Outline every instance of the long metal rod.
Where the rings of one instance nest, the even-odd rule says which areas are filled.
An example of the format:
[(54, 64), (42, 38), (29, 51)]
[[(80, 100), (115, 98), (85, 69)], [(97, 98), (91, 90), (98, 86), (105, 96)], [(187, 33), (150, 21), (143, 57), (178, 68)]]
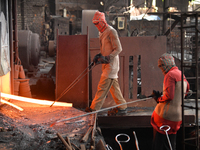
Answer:
[(184, 122), (185, 124), (184, 111), (184, 106), (183, 108), (184, 104), (184, 95), (183, 97), (184, 93), (184, 89), (183, 84), (184, 86), (183, 81), (183, 65), (184, 57), (184, 53), (183, 46), (184, 48), (183, 43), (184, 38), (183, 35), (184, 35), (183, 32), (183, 17), (184, 17), (182, 13), (181, 16), (181, 72), (182, 70), (181, 77), (181, 85), (182, 89), (181, 91), (182, 107), (182, 141), (183, 145), (182, 149), (185, 150), (185, 126)]
[(196, 108), (196, 147), (197, 145), (196, 149), (198, 150), (199, 148), (199, 130), (198, 115), (198, 41), (199, 43), (198, 38), (198, 29), (197, 31), (198, 27), (198, 13), (196, 13), (195, 24), (196, 28), (195, 32), (196, 30), (195, 35), (195, 44), (196, 46), (195, 51), (196, 57), (195, 55), (196, 59), (195, 57), (196, 61), (196, 71), (195, 69), (196, 75), (196, 89), (197, 91), (195, 104)]
[[(192, 145), (196, 147), (196, 150), (200, 149), (199, 148), (199, 128), (198, 105), (198, 83), (199, 85), (198, 76), (198, 57), (199, 59), (198, 52), (198, 42), (199, 44), (198, 35), (199, 30), (198, 27), (198, 18), (199, 14), (197, 13), (195, 13), (191, 15), (195, 17), (195, 26), (192, 27), (195, 27), (195, 46), (193, 58), (193, 65), (195, 68), (195, 75), (194, 79), (196, 79), (195, 89), (196, 91), (195, 103), (195, 107), (191, 107), (191, 109), (195, 109), (195, 133), (196, 145)], [(185, 150), (185, 146), (186, 144), (188, 145), (190, 143), (186, 143), (185, 134), (185, 128), (184, 107), (185, 107), (184, 102), (184, 90), (183, 81), (184, 67), (185, 67), (183, 63), (184, 61), (184, 44), (183, 46), (184, 36), (183, 17), (189, 17), (189, 15), (187, 14), (181, 14), (181, 62), (182, 80), (182, 115), (182, 137), (183, 145), (182, 149)]]
[(135, 139), (135, 143), (137, 150), (139, 150), (139, 145), (138, 140), (136, 134), (136, 132), (134, 130), (133, 133)]
[(105, 108), (95, 111), (91, 112), (81, 115), (69, 118), (57, 121), (51, 124), (50, 127), (54, 126), (56, 123), (62, 122), (74, 119), (81, 117), (82, 117), (93, 114), (104, 111), (115, 108), (119, 106), (125, 105), (137, 102), (144, 101), (145, 101), (152, 98), (153, 97), (147, 97), (149, 98), (145, 98), (137, 100), (131, 101), (126, 103), (120, 104), (113, 106)]
[[(171, 150), (173, 150), (171, 144), (167, 131), (168, 131), (172, 128), (171, 127), (167, 125), (164, 125), (159, 128), (159, 129), (165, 132), (168, 142), (170, 149)], [(165, 130), (165, 128), (166, 128), (166, 129)]]
[(8, 12), (9, 16), (8, 14), (9, 18), (9, 35), (10, 51), (10, 63), (11, 69), (10, 73), (11, 79), (10, 77), (11, 81), (10, 79), (11, 83), (11, 93), (14, 94), (14, 68), (13, 61), (14, 63), (14, 58), (13, 54), (14, 56), (13, 49), (13, 22), (12, 20), (14, 12), (12, 11), (15, 11), (11, 8), (13, 8), (12, 0), (9, 0), (8, 3)]
[[(77, 83), (86, 75), (95, 67), (94, 63), (93, 62), (78, 76), (63, 92), (62, 92), (58, 98), (54, 101), (50, 107), (52, 107), (56, 101), (57, 101), (63, 96), (71, 89), (77, 84), (75, 83)], [(86, 70), (89, 68), (90, 68), (88, 71)], [(92, 68), (89, 67), (93, 66)]]

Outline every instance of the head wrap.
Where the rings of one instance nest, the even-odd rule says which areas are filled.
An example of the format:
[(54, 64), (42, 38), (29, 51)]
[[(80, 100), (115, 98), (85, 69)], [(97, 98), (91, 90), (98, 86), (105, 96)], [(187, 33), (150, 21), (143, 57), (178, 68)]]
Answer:
[(95, 13), (93, 18), (92, 21), (100, 32), (102, 33), (106, 28), (108, 25), (105, 19), (105, 14), (101, 12), (97, 11), (95, 12), (97, 13)]
[(173, 67), (176, 66), (174, 61), (174, 57), (171, 55), (167, 53), (165, 53), (159, 58), (158, 62), (158, 66), (162, 71), (164, 75)]

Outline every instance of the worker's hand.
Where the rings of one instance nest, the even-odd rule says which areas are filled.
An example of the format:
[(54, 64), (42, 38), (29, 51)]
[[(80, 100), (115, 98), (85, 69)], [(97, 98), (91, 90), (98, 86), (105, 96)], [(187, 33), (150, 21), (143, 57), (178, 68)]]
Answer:
[(192, 92), (194, 91), (190, 90), (186, 93), (185, 98), (187, 99), (194, 93)]
[(151, 95), (155, 100), (158, 104), (159, 103), (158, 98), (162, 96), (162, 92), (156, 91), (154, 89)]
[(96, 64), (94, 65), (103, 64), (108, 64), (110, 61), (110, 56), (103, 56), (100, 54), (98, 54), (94, 57), (93, 62)]
[(99, 58), (102, 56), (100, 52), (99, 54), (95, 55), (94, 59), (93, 60), (94, 64), (96, 64), (97, 63)]
[(99, 64), (108, 64), (110, 61), (110, 56), (100, 56), (100, 57), (97, 62)]

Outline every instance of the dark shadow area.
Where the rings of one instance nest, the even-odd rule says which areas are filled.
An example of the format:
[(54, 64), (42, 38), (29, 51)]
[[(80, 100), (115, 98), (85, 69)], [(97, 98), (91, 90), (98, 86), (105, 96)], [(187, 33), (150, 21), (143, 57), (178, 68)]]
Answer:
[[(139, 128), (121, 129), (112, 129), (106, 128), (108, 129), (102, 129), (102, 133), (104, 137), (106, 144), (110, 145), (111, 146), (113, 150), (120, 150), (120, 147), (118, 143), (116, 142), (115, 137), (119, 134), (124, 133), (122, 134), (127, 134), (130, 138), (130, 140), (126, 143), (121, 143), (123, 150), (137, 150), (135, 142), (135, 137), (134, 139), (133, 131), (135, 131), (137, 137), (139, 148), (141, 150), (151, 150), (152, 146), (153, 134), (153, 129), (149, 127), (150, 128)], [(177, 138), (176, 150), (182, 150), (182, 145), (183, 147), (182, 140), (182, 129), (181, 127), (177, 134)], [(194, 136), (193, 132), (194, 130), (191, 126), (189, 129), (189, 127), (185, 129), (186, 135), (186, 137), (192, 137)], [(121, 140), (118, 135), (118, 140), (124, 141), (128, 140), (126, 136), (121, 136)], [(185, 147), (186, 150), (195, 150), (195, 148), (191, 146), (187, 145)], [(195, 144), (195, 142), (194, 141), (190, 141), (190, 144)]]

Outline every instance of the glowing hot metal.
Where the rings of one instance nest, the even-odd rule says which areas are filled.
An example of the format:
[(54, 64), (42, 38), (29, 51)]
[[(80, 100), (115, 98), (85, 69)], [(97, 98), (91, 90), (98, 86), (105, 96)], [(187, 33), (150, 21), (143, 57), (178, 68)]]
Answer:
[[(1, 97), (7, 98), (20, 101), (32, 103), (44, 105), (50, 105), (48, 106), (52, 105), (52, 101), (45, 100), (41, 100), (30, 98), (18, 96), (4, 93), (1, 93)], [(59, 102), (55, 102), (56, 103), (53, 105), (58, 106), (72, 107), (72, 103)]]
[(23, 111), (23, 109), (13, 104), (2, 99), (1, 98), (1, 102), (9, 105), (21, 111)]

